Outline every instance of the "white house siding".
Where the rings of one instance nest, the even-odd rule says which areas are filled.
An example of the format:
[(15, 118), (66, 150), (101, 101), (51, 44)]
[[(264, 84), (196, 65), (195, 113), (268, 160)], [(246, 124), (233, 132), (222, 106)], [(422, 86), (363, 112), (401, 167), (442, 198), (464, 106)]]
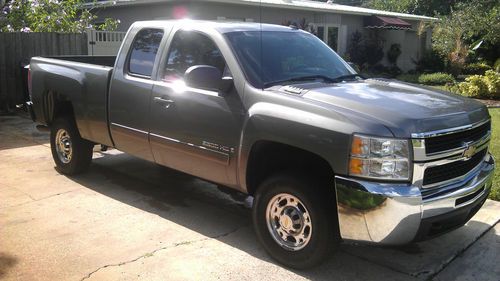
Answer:
[[(281, 24), (288, 21), (298, 22), (305, 18), (306, 22), (321, 25), (330, 25), (337, 26), (339, 30), (338, 53), (343, 56), (346, 51), (352, 34), (357, 30), (365, 34), (370, 31), (363, 26), (364, 16), (345, 14), (324, 13), (312, 11), (303, 11), (295, 9), (290, 9), (267, 7), (261, 10), (258, 6), (229, 4), (196, 2), (180, 3), (164, 2), (166, 3), (156, 3), (114, 6), (99, 10), (96, 14), (101, 18), (112, 17), (120, 20), (119, 31), (126, 31), (133, 22), (143, 20), (166, 19), (173, 19), (174, 7), (183, 7), (187, 9), (189, 18), (204, 20), (230, 20), (262, 22), (276, 24)], [(422, 52), (422, 46), (430, 46), (430, 36), (425, 35), (421, 38), (417, 36), (415, 31), (418, 27), (418, 21), (406, 20), (413, 24), (413, 31), (393, 30), (379, 30), (385, 41), (385, 54), (392, 43), (399, 43), (402, 47), (402, 53), (398, 60), (398, 65), (402, 70), (407, 71), (414, 68), (413, 59), (418, 59)], [(385, 57), (382, 63), (389, 64)]]

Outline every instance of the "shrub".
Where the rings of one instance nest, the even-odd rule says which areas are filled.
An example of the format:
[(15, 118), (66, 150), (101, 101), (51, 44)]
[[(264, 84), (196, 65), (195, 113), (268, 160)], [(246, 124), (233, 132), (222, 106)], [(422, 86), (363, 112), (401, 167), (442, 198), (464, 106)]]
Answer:
[(410, 83), (418, 83), (419, 81), (419, 79), (418, 79), (420, 75), (418, 74), (402, 74), (400, 75), (399, 75), (395, 78), (398, 80)]
[(484, 77), (489, 93), (489, 97), (497, 99), (500, 98), (500, 73), (492, 70), (487, 70)]
[(473, 63), (465, 66), (463, 73), (469, 75), (484, 75), (486, 71), (491, 70), (491, 67), (488, 65), (484, 63)]
[(350, 58), (350, 62), (354, 63), (359, 66), (361, 66), (366, 62), (364, 50), (364, 43), (362, 33), (358, 31), (355, 31), (351, 36), (349, 43), (349, 48), (348, 46), (347, 54)]
[(482, 97), (487, 97), (488, 93), (488, 89), (483, 78), (483, 76), (477, 75), (472, 75), (474, 76), (467, 77), (465, 82), (459, 83), (458, 86), (459, 93), (465, 96), (477, 98)]
[(444, 60), (443, 59), (441, 55), (435, 51), (431, 50), (426, 50), (423, 54), (421, 58), (417, 61), (413, 60), (414, 64), (415, 62), (417, 72), (426, 73), (440, 72), (444, 70), (445, 66)]
[(387, 52), (387, 58), (389, 62), (393, 65), (397, 65), (397, 60), (398, 58), (401, 54), (401, 45), (399, 44), (392, 44)]
[(494, 66), (495, 67), (493, 67), (496, 72), (500, 72), (500, 58), (499, 58), (495, 61)]
[(437, 73), (427, 74), (423, 74), (418, 77), (418, 82), (422, 84), (429, 85), (443, 85), (456, 82), (455, 81), (455, 80), (451, 74), (450, 74), (438, 72)]
[(393, 78), (397, 76), (402, 73), (401, 69), (395, 65), (391, 66), (386, 66), (381, 64), (371, 65), (367, 65), (363, 68), (362, 73), (364, 76), (369, 77), (389, 78)]
[(492, 70), (487, 70), (484, 76), (479, 75), (475, 75), (467, 77), (464, 82), (460, 83), (456, 86), (450, 88), (449, 90), (453, 92), (457, 92), (465, 96), (476, 98), (489, 98), (500, 99), (500, 73)]
[(370, 65), (375, 65), (383, 59), (384, 55), (383, 47), (384, 43), (384, 41), (377, 32), (370, 32), (365, 40), (364, 52), (366, 56), (366, 62)]
[(457, 94), (462, 95), (459, 88), (459, 83), (455, 83), (451, 84), (448, 84), (444, 86), (444, 90)]

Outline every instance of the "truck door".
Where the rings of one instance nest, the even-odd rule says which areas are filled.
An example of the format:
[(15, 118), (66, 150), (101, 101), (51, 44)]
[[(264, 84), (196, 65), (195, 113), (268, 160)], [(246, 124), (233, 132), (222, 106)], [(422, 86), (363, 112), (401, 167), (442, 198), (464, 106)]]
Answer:
[(131, 46), (129, 50), (123, 50), (116, 64), (111, 85), (109, 101), (109, 116), (110, 130), (115, 147), (128, 153), (147, 160), (153, 161), (151, 150), (148, 137), (149, 129), (149, 124), (148, 117), (150, 108), (150, 99), (153, 82), (151, 79), (158, 51), (164, 32), (162, 28), (142, 28), (135, 35), (133, 34), (124, 42), (124, 46)]
[(216, 67), (226, 76), (230, 76), (230, 71), (218, 47), (209, 37), (202, 33), (192, 30), (178, 30), (171, 40), (163, 65), (159, 71), (159, 77), (153, 88), (150, 119), (151, 124), (150, 139), (153, 154), (156, 162), (181, 171), (215, 182), (231, 186), (236, 184), (236, 157), (244, 114), (243, 105), (239, 95), (233, 87), (231, 91), (223, 93), (198, 89), (184, 86), (183, 79), (185, 71), (190, 67), (196, 65), (208, 65)]

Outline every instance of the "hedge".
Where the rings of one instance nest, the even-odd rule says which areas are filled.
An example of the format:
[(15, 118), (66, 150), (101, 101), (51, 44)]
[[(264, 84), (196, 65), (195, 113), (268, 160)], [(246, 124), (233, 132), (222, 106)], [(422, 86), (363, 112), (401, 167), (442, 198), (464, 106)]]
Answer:
[(455, 81), (454, 77), (450, 74), (438, 72), (437, 73), (425, 74), (420, 75), (418, 79), (419, 84), (432, 85), (442, 85), (454, 83)]

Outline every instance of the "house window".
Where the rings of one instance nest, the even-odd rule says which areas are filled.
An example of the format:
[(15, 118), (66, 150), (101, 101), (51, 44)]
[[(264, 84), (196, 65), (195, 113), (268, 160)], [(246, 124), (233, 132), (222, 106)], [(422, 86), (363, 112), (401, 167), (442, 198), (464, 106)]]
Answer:
[(161, 41), (163, 36), (163, 30), (157, 29), (141, 29), (137, 34), (132, 45), (129, 58), (128, 69), (129, 73), (141, 76), (149, 77), (151, 76), (157, 52)]
[(339, 50), (339, 27), (334, 25), (316, 25), (316, 36), (323, 41), (335, 51), (338, 52)]
[(327, 30), (327, 43), (333, 50), (338, 51), (339, 30), (339, 28), (337, 27), (328, 27)]

